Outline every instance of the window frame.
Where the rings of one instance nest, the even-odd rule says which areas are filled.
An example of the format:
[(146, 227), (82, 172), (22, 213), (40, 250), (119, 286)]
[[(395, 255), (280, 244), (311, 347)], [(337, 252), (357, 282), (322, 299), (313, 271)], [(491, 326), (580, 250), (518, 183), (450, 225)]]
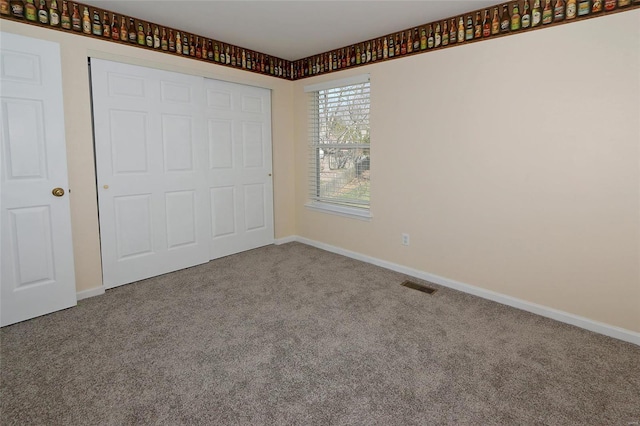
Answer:
[[(308, 158), (310, 168), (315, 167), (315, 171), (309, 170), (307, 179), (309, 201), (304, 206), (310, 210), (363, 220), (370, 220), (373, 216), (371, 212), (371, 200), (362, 206), (357, 206), (326, 199), (324, 200), (314, 199), (311, 193), (313, 186), (320, 187), (318, 182), (320, 178), (319, 167), (320, 156), (319, 151), (323, 147), (317, 142), (319, 129), (310, 124), (308, 131), (309, 140), (308, 147), (309, 151)], [(369, 74), (363, 74), (336, 80), (332, 80), (316, 84), (305, 86), (304, 91), (313, 97), (313, 109), (311, 109), (311, 104), (308, 114), (313, 123), (320, 123), (318, 118), (319, 112), (318, 97), (320, 91), (334, 89), (342, 87), (366, 83), (370, 83), (370, 78)], [(349, 149), (355, 149), (360, 148), (365, 144), (344, 144), (344, 148)], [(367, 146), (370, 159), (370, 142)], [(311, 179), (316, 179), (315, 186)], [(316, 115), (315, 119), (311, 119), (314, 113)], [(369, 95), (369, 109), (370, 107), (370, 93)]]

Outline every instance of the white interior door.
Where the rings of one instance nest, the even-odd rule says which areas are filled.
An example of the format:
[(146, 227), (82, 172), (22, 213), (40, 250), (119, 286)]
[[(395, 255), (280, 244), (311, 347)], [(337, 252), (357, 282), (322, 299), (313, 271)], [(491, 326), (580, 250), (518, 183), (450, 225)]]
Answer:
[(270, 90), (213, 80), (205, 78), (207, 132), (209, 152), (209, 163), (208, 182), (211, 206), (211, 255), (212, 259), (274, 243), (272, 163), (271, 124), (271, 103)]
[[(0, 33), (0, 79), (1, 197), (0, 227), (1, 239), (1, 325), (4, 326), (75, 305), (76, 300), (65, 141), (60, 53), (58, 44), (7, 33)], [(51, 192), (56, 187), (65, 192), (56, 196)]]
[(209, 261), (209, 242), (210, 228), (208, 190), (206, 183), (207, 147), (204, 143), (203, 78), (107, 61), (92, 59), (91, 66), (100, 226), (104, 285), (109, 288)]

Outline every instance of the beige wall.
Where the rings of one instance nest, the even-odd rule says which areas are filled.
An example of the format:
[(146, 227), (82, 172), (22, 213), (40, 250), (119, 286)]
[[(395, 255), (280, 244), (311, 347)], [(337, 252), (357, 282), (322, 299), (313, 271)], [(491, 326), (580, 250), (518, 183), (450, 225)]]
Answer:
[(294, 208), (294, 197), (292, 95), (292, 84), (288, 81), (231, 69), (198, 61), (75, 35), (3, 20), (0, 24), (2, 31), (59, 42), (61, 49), (65, 118), (71, 208), (77, 291), (89, 290), (102, 286), (102, 279), (98, 227), (93, 140), (87, 57), (96, 57), (191, 74), (268, 88), (272, 90), (272, 117), (275, 225), (276, 238), (295, 234)]
[[(639, 10), (378, 64), (294, 82), (296, 158), (296, 231), (301, 236), (626, 329), (640, 332), (640, 24)], [(305, 85), (365, 72), (371, 74), (372, 221), (366, 222), (306, 210), (307, 138)], [(400, 245), (402, 231), (410, 234), (411, 246)]]

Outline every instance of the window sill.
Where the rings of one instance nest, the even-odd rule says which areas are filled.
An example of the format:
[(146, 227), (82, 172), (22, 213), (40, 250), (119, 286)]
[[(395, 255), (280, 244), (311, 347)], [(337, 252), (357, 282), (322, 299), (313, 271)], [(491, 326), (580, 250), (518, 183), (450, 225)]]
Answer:
[(327, 203), (312, 201), (304, 205), (309, 209), (315, 211), (361, 220), (370, 221), (373, 217), (369, 209), (350, 207)]

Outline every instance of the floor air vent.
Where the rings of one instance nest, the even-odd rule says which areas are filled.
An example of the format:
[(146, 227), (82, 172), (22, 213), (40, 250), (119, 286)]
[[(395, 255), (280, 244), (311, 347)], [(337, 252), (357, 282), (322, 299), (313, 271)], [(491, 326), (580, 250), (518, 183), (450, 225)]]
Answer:
[(437, 291), (436, 290), (436, 289), (410, 281), (404, 281), (404, 282), (400, 284), (405, 287), (420, 291), (428, 294), (432, 294)]

